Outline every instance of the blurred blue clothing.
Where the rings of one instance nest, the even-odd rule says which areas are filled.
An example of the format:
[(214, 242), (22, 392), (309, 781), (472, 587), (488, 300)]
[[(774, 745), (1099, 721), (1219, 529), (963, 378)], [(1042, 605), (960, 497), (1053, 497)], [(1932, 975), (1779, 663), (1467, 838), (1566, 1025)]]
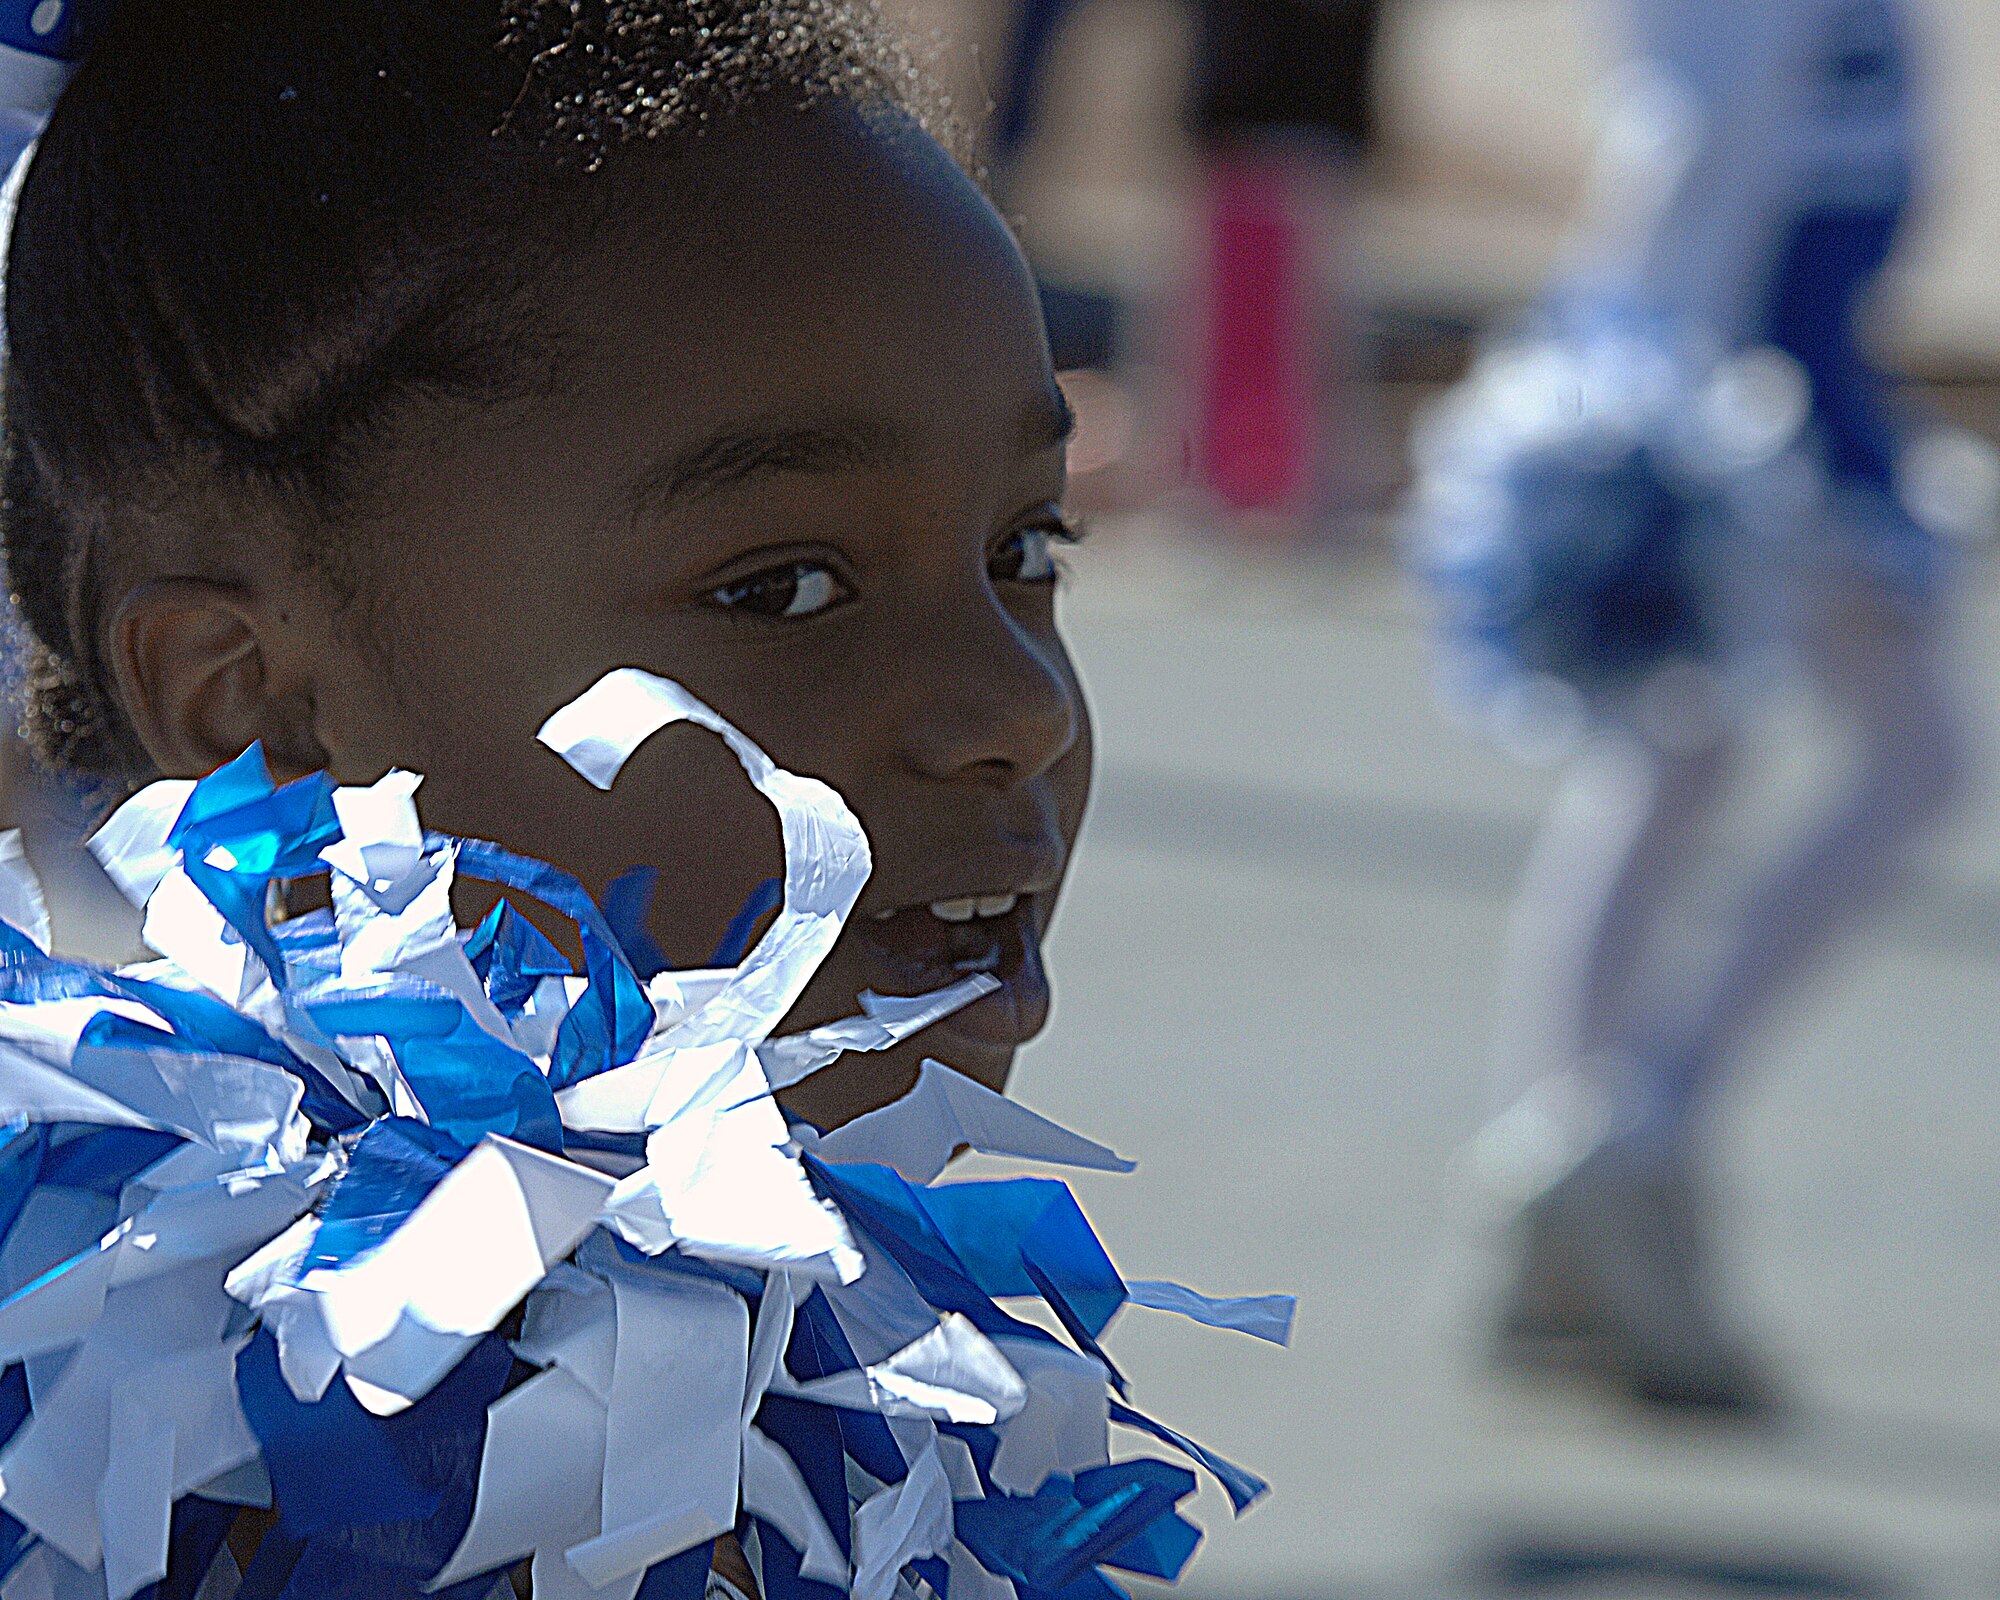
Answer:
[(1896, 439), (1880, 376), (1859, 345), (1858, 321), (1916, 192), (1922, 132), (1916, 80), (1904, 20), (1891, 0), (1628, 0), (1634, 54), (1633, 94), (1650, 102), (1658, 123), (1677, 123), (1653, 158), (1653, 172), (1632, 175), (1657, 187), (1661, 199), (1651, 216), (1640, 215), (1629, 245), (1611, 238), (1610, 276), (1642, 310), (1697, 327), (1729, 351), (1770, 344), (1799, 360), (1811, 384), (1815, 424), (1830, 472), (1890, 488)]
[[(1567, 684), (1600, 708), (1673, 658), (1712, 659), (1755, 630), (1730, 610), (1781, 608), (1785, 571), (1847, 565), (1918, 607), (1934, 600), (1940, 566), (1938, 542), (1900, 503), (1896, 478), (1904, 437), (1883, 377), (1862, 345), (1862, 316), (1917, 191), (1923, 133), (1919, 92), (1901, 11), (1887, 0), (1626, 0), (1629, 57), (1615, 84), (1589, 219), (1526, 330), (1476, 371), (1447, 420), (1432, 429), (1419, 520), (1427, 572), (1444, 602), (1447, 638), (1479, 695), (1520, 674)], [(1795, 423), (1756, 446), (1731, 436), (1720, 394), (1753, 353), (1780, 362), (1798, 391)]]

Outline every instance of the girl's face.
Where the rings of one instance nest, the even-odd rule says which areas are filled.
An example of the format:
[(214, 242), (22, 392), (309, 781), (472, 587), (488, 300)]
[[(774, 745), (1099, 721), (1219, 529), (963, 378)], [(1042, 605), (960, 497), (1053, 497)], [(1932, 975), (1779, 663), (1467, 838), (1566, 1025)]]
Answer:
[(613, 666), (635, 665), (682, 682), (790, 767), (831, 782), (864, 821), (877, 864), (853, 920), (787, 1026), (849, 1015), (862, 989), (909, 995), (990, 970), (1003, 990), (887, 1055), (850, 1057), (788, 1096), (795, 1111), (829, 1125), (893, 1099), (931, 1054), (997, 1088), (1051, 1003), (1041, 946), (1083, 814), (1092, 760), (1086, 710), (1054, 617), (1067, 413), (1053, 379), (1034, 288), (1013, 240), (983, 197), (929, 140), (829, 109), (771, 124), (666, 163), (630, 154), (615, 224), (567, 249), (544, 308), (559, 359), (552, 383), (498, 408), (464, 408), (408, 446), (368, 548), (393, 549), (385, 665), (326, 629), (313, 675), (312, 730), (338, 776), (354, 782), (399, 764), (427, 774), (421, 801), (431, 827), (496, 839), (574, 870), (594, 892), (636, 863), (661, 869), (651, 931), (676, 965), (701, 965), (752, 888), (780, 869), (776, 823), (715, 740), (678, 730), (645, 746), (608, 796), (591, 789), (533, 739), (541, 720)]

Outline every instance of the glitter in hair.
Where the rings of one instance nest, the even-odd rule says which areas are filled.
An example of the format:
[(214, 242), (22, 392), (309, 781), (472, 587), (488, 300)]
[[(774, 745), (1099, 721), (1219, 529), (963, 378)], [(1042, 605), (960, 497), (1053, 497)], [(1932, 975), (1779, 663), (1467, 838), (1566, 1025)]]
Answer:
[(734, 120), (774, 99), (800, 110), (833, 98), (867, 107), (892, 106), (913, 116), (950, 147), (962, 145), (947, 106), (898, 33), (884, 22), (872, 0), (685, 0), (670, 6), (654, 0), (516, 0), (505, 8), (503, 49), (523, 60), (528, 76), (507, 128), (577, 152), (594, 169), (616, 145), (636, 139), (678, 141)]

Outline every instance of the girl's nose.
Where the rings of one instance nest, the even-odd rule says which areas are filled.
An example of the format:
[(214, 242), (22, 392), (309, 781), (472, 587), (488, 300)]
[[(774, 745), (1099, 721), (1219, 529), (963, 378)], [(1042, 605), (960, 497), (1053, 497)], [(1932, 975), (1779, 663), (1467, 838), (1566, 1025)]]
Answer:
[(1039, 777), (1075, 746), (1083, 722), (1079, 691), (1062, 646), (1053, 638), (1039, 638), (1002, 610), (976, 618), (941, 619), (936, 635), (939, 648), (908, 660), (904, 669), (917, 676), (909, 686), (911, 711), (904, 732), (906, 756), (927, 777), (1007, 789)]

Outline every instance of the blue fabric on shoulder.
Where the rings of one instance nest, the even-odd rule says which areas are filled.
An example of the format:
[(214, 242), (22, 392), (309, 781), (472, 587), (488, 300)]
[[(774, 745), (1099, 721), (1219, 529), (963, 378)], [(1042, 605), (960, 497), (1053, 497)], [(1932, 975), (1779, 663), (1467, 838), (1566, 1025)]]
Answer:
[(65, 62), (80, 61), (114, 11), (119, 0), (57, 0), (53, 5), (47, 0), (0, 0), (0, 45)]
[(1889, 259), (1907, 206), (1900, 197), (1878, 206), (1814, 209), (1796, 219), (1773, 272), (1763, 332), (1770, 342), (1799, 360), (1811, 384), (1814, 412), (1831, 470), (1888, 491), (1892, 489), (1898, 444), (1888, 385), (1862, 346), (1857, 321), (1863, 303)]

